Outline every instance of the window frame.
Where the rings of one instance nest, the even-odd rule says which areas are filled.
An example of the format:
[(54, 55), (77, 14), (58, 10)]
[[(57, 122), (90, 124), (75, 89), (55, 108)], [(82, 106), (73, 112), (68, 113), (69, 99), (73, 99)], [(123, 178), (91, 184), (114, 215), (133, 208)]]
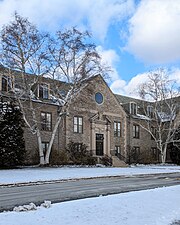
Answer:
[(147, 107), (147, 116), (151, 118), (153, 118), (154, 113), (154, 109), (153, 106), (149, 105)]
[(135, 115), (137, 115), (137, 104), (134, 102), (130, 102), (130, 114)]
[(121, 137), (121, 122), (119, 121), (114, 121), (114, 137)]
[(140, 139), (140, 125), (136, 124), (133, 124), (133, 138)]
[(151, 151), (152, 155), (155, 160), (158, 160), (159, 156), (157, 147), (151, 147)]
[[(8, 91), (12, 90), (13, 86), (14, 81), (13, 83), (13, 77), (9, 75), (2, 75), (1, 80), (1, 91), (4, 92), (10, 92)], [(4, 79), (5, 83), (3, 85), (3, 81)]]
[[(41, 111), (40, 114), (41, 126), (41, 130), (44, 131), (52, 131), (52, 113), (50, 112)], [(43, 122), (43, 120), (42, 116), (43, 118), (42, 114), (45, 114), (45, 122)], [(46, 116), (50, 115), (50, 122), (48, 122), (48, 117)]]
[(83, 144), (78, 142), (75, 142), (74, 144), (74, 148), (75, 152), (77, 152), (81, 153), (82, 152), (82, 148)]
[(119, 145), (115, 145), (115, 154), (118, 154), (116, 155), (120, 154), (121, 156), (121, 146)]
[(95, 101), (98, 105), (102, 105), (104, 101), (104, 97), (102, 93), (100, 92), (96, 92), (98, 93), (95, 93), (94, 99), (95, 97)]
[[(38, 98), (45, 99), (49, 99), (49, 84), (45, 83), (41, 83), (39, 84), (38, 85)], [(42, 91), (41, 89), (42, 87)]]
[(132, 151), (133, 151), (132, 156), (132, 157), (134, 161), (138, 160), (138, 158), (140, 155), (140, 147), (138, 146), (133, 146)]
[(81, 116), (74, 116), (73, 119), (73, 132), (76, 133), (82, 134), (83, 132), (83, 117)]

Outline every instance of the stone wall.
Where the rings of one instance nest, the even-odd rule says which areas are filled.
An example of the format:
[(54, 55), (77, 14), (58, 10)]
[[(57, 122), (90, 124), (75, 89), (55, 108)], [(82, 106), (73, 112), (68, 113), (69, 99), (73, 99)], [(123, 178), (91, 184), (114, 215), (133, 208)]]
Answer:
[[(145, 120), (136, 119), (132, 117), (130, 117), (128, 122), (128, 126), (127, 130), (128, 142), (129, 149), (128, 150), (129, 152), (132, 151), (133, 147), (139, 147), (140, 149), (141, 158), (139, 156), (140, 162), (146, 161), (144, 159), (145, 155), (146, 157), (150, 157), (152, 152), (151, 148), (156, 148), (156, 143), (151, 137), (150, 133), (143, 128), (144, 127), (148, 126), (147, 125)], [(139, 125), (139, 130), (140, 128), (139, 134), (139, 138), (134, 138), (133, 135), (133, 125)], [(158, 157), (157, 159), (153, 159), (152, 157), (153, 162), (158, 162)]]
[[(125, 154), (126, 150), (126, 139), (125, 141), (126, 135), (126, 115), (124, 111), (107, 85), (100, 77), (96, 77), (81, 93), (73, 102), (69, 110), (69, 117), (67, 118), (66, 137), (66, 142), (67, 144), (70, 140), (74, 142), (82, 142), (87, 145), (89, 150), (95, 151), (95, 134), (100, 133), (104, 134), (104, 154), (110, 155), (110, 151), (115, 149), (115, 145), (121, 146), (122, 154)], [(73, 116), (79, 116), (83, 117), (83, 134), (73, 133)], [(114, 121), (121, 122), (121, 137), (114, 137)], [(98, 104), (95, 100), (95, 93), (100, 92), (103, 96), (103, 104)]]
[[(41, 132), (42, 142), (49, 142), (52, 134), (52, 130), (50, 131), (45, 131), (41, 129), (40, 115), (42, 111), (43, 112), (51, 113), (52, 117), (52, 128), (53, 130), (56, 121), (57, 115), (58, 106), (50, 104), (45, 104), (38, 102), (34, 102), (34, 106), (33, 106), (36, 112), (37, 119), (40, 131)], [(39, 157), (38, 148), (37, 135), (32, 133), (26, 124), (24, 131), (25, 144), (26, 148), (27, 155), (26, 160), (26, 164), (35, 164), (39, 163)], [(64, 118), (63, 118), (57, 131), (54, 141), (52, 151), (52, 155), (54, 150), (54, 152), (55, 152), (63, 150), (65, 147), (65, 125)], [(26, 110), (26, 114), (28, 119), (28, 122), (32, 125), (33, 124), (31, 111), (28, 107), (28, 103), (26, 103), (28, 110)]]

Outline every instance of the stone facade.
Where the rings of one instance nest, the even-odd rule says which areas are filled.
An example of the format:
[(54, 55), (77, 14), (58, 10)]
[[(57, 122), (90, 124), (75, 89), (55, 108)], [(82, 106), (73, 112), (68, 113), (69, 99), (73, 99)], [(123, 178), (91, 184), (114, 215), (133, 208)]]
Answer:
[[(90, 151), (92, 151), (93, 155), (97, 155), (96, 148), (96, 134), (102, 134), (103, 140), (103, 155), (111, 156), (111, 151), (115, 149), (115, 146), (119, 146), (121, 150), (121, 154), (125, 156), (126, 142), (126, 114), (121, 106), (103, 79), (99, 75), (93, 80), (89, 82), (88, 89), (88, 94), (85, 88), (80, 95), (76, 99), (71, 106), (69, 110), (69, 117), (66, 117), (66, 144), (70, 141), (76, 142), (80, 142), (85, 143)], [(74, 116), (79, 116), (83, 118), (83, 133), (73, 133), (73, 122)], [(119, 122), (121, 126), (121, 133), (118, 137), (114, 137), (114, 121)], [(95, 96), (96, 93), (101, 93), (103, 97), (103, 102), (100, 104), (96, 103)]]
[[(26, 163), (27, 164), (38, 164), (39, 162), (38, 143), (36, 134), (32, 134), (32, 133), (26, 124), (24, 131), (25, 145), (27, 154)], [(41, 113), (47, 113), (51, 114), (52, 121), (51, 122), (51, 128), (53, 128), (55, 124), (57, 116), (58, 110), (58, 106), (53, 104), (42, 103), (34, 102), (35, 106), (33, 107), (36, 109), (37, 121), (41, 121)], [(52, 149), (52, 154), (55, 152), (59, 151), (64, 149), (66, 145), (65, 132), (66, 127), (65, 126), (65, 122), (63, 118), (61, 125), (58, 128), (54, 141)], [(48, 130), (42, 130), (41, 127), (41, 123), (39, 122), (38, 124), (41, 132), (42, 140), (43, 143), (49, 143), (51, 137), (52, 131), (52, 129)], [(31, 112), (27, 112), (27, 113), (30, 119), (32, 117)]]
[[(53, 145), (52, 154), (65, 150), (68, 143), (73, 142), (79, 144), (83, 143), (87, 145), (87, 148), (93, 156), (100, 158), (106, 155), (109, 157), (114, 157), (118, 156), (119, 159), (128, 162), (146, 161), (147, 153), (152, 152), (154, 158), (154, 162), (158, 162), (159, 158), (156, 152), (156, 144), (149, 133), (142, 128), (145, 122), (141, 116), (142, 114), (142, 101), (140, 100), (113, 94), (108, 86), (101, 76), (98, 75), (89, 80), (88, 84), (76, 97), (71, 103), (68, 114), (63, 117), (56, 133)], [(39, 127), (42, 134), (42, 143), (49, 143), (52, 132), (52, 128), (55, 124), (57, 116), (61, 109), (61, 107), (48, 98), (41, 101), (37, 100), (33, 102), (37, 117)], [(26, 164), (37, 164), (39, 161), (37, 136), (32, 134), (33, 133), (25, 126), (24, 134), (27, 153)], [(51, 118), (51, 130), (42, 130), (41, 113), (48, 113)], [(62, 82), (53, 83), (50, 79), (43, 78), (43, 83), (48, 84), (49, 90), (51, 89), (52, 85), (58, 85), (59, 89), (64, 91), (68, 89), (68, 86)], [(1, 96), (5, 96), (5, 94), (2, 90), (2, 74), (0, 77), (0, 92)], [(31, 119), (31, 112), (27, 103), (27, 114)], [(134, 102), (138, 106), (136, 110), (133, 107)], [(176, 123), (179, 123), (180, 113), (176, 120)], [(50, 90), (48, 94), (51, 95)]]

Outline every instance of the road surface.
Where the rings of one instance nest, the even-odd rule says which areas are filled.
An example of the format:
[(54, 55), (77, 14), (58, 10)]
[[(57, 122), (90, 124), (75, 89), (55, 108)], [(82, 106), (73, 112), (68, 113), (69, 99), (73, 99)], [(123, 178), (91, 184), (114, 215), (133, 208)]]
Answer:
[(127, 176), (95, 178), (89, 179), (84, 179), (54, 182), (50, 183), (33, 184), (22, 186), (6, 187), (4, 186), (0, 187), (0, 211), (7, 210), (11, 210), (13, 207), (25, 204), (29, 204), (31, 202), (35, 203), (36, 205), (40, 205), (44, 200), (48, 200), (52, 202), (52, 203), (84, 198), (112, 194), (122, 193), (131, 191), (135, 191), (167, 186), (180, 185), (180, 173), (171, 173), (173, 174), (140, 175), (125, 177)]

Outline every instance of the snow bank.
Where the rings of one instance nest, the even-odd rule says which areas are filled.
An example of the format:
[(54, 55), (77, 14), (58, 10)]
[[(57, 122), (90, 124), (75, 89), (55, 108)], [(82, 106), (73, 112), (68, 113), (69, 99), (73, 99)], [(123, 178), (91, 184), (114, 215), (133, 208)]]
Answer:
[(41, 204), (40, 207), (37, 207), (34, 203), (31, 203), (27, 205), (20, 206), (14, 207), (13, 211), (15, 212), (19, 212), (30, 211), (39, 209), (41, 207), (48, 208), (52, 207), (51, 206), (51, 201), (43, 201), (45, 202)]
[(55, 204), (53, 204), (51, 208), (45, 209), (41, 207), (37, 210), (19, 213), (13, 212), (0, 213), (0, 224), (5, 225), (33, 225), (31, 224), (40, 225), (71, 225), (69, 224), (78, 225), (127, 225), (169, 225), (174, 221), (180, 219), (180, 184), (178, 186), (154, 189), (155, 190), (149, 190), (125, 193), (121, 194), (102, 197), (79, 200)]
[(14, 207), (13, 211), (18, 212), (24, 211), (37, 210), (37, 208), (35, 204), (33, 203), (29, 203), (31, 204), (16, 207)]

